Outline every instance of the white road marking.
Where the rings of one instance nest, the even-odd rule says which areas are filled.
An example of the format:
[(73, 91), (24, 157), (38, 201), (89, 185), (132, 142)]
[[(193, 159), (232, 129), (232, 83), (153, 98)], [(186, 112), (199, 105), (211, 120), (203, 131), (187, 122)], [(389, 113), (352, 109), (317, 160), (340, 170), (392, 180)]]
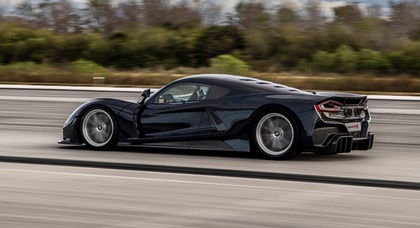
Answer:
[[(344, 193), (327, 191), (305, 190), (289, 188), (270, 187), (266, 187), (250, 185), (230, 184), (226, 184), (211, 182), (190, 181), (163, 179), (154, 178), (132, 177), (111, 175), (89, 174), (72, 173), (58, 172), (40, 171), (17, 169), (0, 169), (1, 172), (5, 171), (14, 172), (20, 172), (33, 173), (55, 175), (60, 175), (75, 176), (84, 177), (107, 178), (119, 179), (134, 180), (144, 181), (165, 182), (172, 183), (191, 184), (206, 185), (228, 187), (250, 188), (255, 189), (275, 190), (286, 191), (290, 191), (310, 193), (323, 194), (333, 194), (343, 196), (350, 196), (365, 197), (383, 199), (409, 200), (412, 201), (420, 201), (420, 199), (416, 198), (395, 197), (391, 196), (384, 196), (364, 194), (348, 193)], [(165, 173), (165, 175), (188, 176), (199, 176), (201, 175), (183, 174), (179, 174)], [(278, 181), (272, 180), (252, 179), (253, 181), (266, 182), (280, 182)], [(227, 177), (212, 177), (213, 178), (232, 179), (236, 179), (243, 180), (243, 178)], [(144, 173), (152, 173), (156, 174), (156, 172), (141, 172)], [(308, 184), (313, 184), (315, 183), (308, 182)], [(124, 171), (127, 172), (132, 172), (130, 171)], [(370, 188), (368, 187), (362, 187), (365, 188)]]
[[(148, 89), (149, 88), (116, 87), (99, 87), (77, 86), (53, 86), (31, 85), (8, 85), (0, 84), (0, 89), (5, 89), (26, 90), (42, 90), (49, 91), (47, 90), (66, 91), (80, 91), (101, 92), (115, 92), (132, 93), (139, 94), (144, 90)], [(157, 88), (152, 88), (151, 93), (155, 92), (159, 89)]]
[(401, 96), (383, 95), (368, 95), (368, 99), (371, 100), (387, 100), (404, 101), (420, 101), (420, 96)]
[(418, 109), (395, 109), (377, 108), (369, 108), (370, 113), (377, 114), (392, 114), (409, 115), (420, 115), (420, 110)]
[(0, 89), (12, 89), (33, 90), (57, 90), (78, 91), (93, 91), (114, 92), (130, 92), (139, 93), (147, 88), (133, 88), (111, 87), (99, 87), (77, 86), (53, 86), (31, 85), (0, 85)]
[(92, 99), (80, 98), (72, 98), (52, 97), (33, 97), (15, 96), (0, 96), (0, 100), (17, 101), (25, 101), (44, 102), (76, 102), (83, 103), (90, 100)]
[[(79, 103), (83, 103), (94, 99), (86, 98), (74, 98), (54, 97), (33, 97), (13, 96), (0, 96), (0, 100), (17, 101), (24, 101), (43, 102), (60, 102)], [(136, 100), (127, 100), (134, 103), (135, 103), (138, 101)]]

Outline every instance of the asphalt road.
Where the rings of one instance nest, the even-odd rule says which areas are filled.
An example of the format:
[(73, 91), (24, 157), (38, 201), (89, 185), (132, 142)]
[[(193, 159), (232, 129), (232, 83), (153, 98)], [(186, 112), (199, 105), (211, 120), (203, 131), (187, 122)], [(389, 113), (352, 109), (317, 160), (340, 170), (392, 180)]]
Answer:
[(0, 227), (21, 227), (44, 228), (76, 227), (80, 228), (103, 227), (242, 227), (332, 227), (420, 227), (418, 208), (420, 202), (420, 191), (395, 190), (335, 185), (233, 178), (173, 174), (74, 168), (51, 166), (20, 165), (3, 163), (0, 169)]
[[(263, 226), (284, 227), (420, 227), (418, 212), (420, 191), (416, 191), (309, 183), (203, 176), (66, 167), (25, 165), (0, 163), (0, 227), (175, 227), (180, 226), (203, 227), (259, 227)], [(127, 146), (119, 148), (115, 151), (104, 152), (90, 151), (80, 146), (61, 146), (56, 143), (61, 137), (61, 127), (69, 114), (84, 101), (97, 97), (111, 97), (137, 101), (139, 94), (132, 93), (20, 90), (1, 89), (0, 94), (0, 156), (13, 156), (145, 164), (158, 165), (258, 171), (340, 177), (420, 182), (420, 101), (392, 101), (370, 100), (373, 118), (371, 130), (376, 136), (374, 148), (369, 151), (359, 151), (331, 156), (322, 156), (307, 153), (291, 161), (269, 161), (250, 154), (207, 151), (161, 150)]]

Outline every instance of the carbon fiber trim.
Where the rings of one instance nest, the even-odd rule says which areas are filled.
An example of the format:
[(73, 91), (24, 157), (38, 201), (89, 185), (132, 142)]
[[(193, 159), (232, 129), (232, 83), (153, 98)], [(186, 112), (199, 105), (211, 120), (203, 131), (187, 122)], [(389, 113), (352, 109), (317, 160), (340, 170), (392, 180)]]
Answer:
[(322, 145), (325, 141), (329, 135), (334, 134), (340, 133), (340, 130), (336, 127), (325, 127), (323, 128), (318, 128), (314, 130), (313, 135), (313, 143), (316, 145)]
[(361, 134), (361, 131), (356, 131), (358, 132), (350, 132), (350, 135), (354, 138), (360, 138)]

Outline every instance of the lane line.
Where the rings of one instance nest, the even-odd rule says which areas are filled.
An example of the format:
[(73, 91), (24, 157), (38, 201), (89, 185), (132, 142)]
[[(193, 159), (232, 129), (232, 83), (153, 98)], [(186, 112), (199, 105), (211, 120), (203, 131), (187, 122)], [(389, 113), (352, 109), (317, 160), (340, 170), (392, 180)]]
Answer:
[(403, 101), (420, 101), (420, 96), (404, 96), (386, 95), (368, 95), (368, 99), (373, 100), (386, 100)]
[[(227, 184), (212, 182), (192, 181), (178, 180), (159, 178), (132, 177), (113, 175), (94, 174), (80, 173), (56, 172), (48, 171), (41, 171), (18, 169), (7, 169), (1, 168), (0, 171), (5, 172), (20, 172), (41, 174), (56, 175), (62, 175), (84, 177), (105, 178), (120, 179), (131, 180), (146, 181), (159, 182), (178, 183), (182, 184), (205, 185), (227, 187), (233, 187), (258, 189), (271, 190), (278, 190), (290, 192), (291, 190), (296, 191), (311, 193), (324, 194), (331, 194), (349, 196), (367, 197), (371, 198), (388, 199), (405, 200), (416, 201), (420, 201), (420, 199), (416, 198), (399, 197), (389, 196), (383, 196), (367, 194), (347, 193), (338, 192), (330, 191), (322, 191), (303, 189), (299, 189), (279, 187), (267, 187), (251, 185), (235, 184)], [(276, 182), (272, 180), (266, 180), (256, 179), (253, 181)], [(185, 174), (176, 174), (169, 173), (166, 175), (188, 176)], [(240, 178), (228, 177), (228, 178), (233, 179), (242, 179)], [(144, 172), (147, 173), (157, 173), (155, 172)], [(225, 176), (221, 178), (228, 179)]]
[[(58, 102), (79, 103), (83, 103), (94, 99), (92, 98), (75, 98), (55, 97), (33, 97), (15, 96), (0, 96), (0, 100), (15, 101), (22, 101), (41, 102)], [(127, 101), (135, 103), (138, 101), (136, 100), (127, 100)]]
[(187, 174), (243, 178), (262, 179), (286, 181), (306, 182), (330, 184), (345, 185), (383, 188), (402, 189), (420, 191), (420, 183), (415, 182), (372, 179), (340, 177), (313, 175), (267, 172), (257, 171), (237, 170), (206, 168), (190, 167), (172, 166), (143, 164), (125, 163), (112, 162), (90, 161), (73, 160), (42, 158), (26, 157), (6, 156), (0, 156), (0, 162), (14, 163), (31, 164), (50, 165), (76, 167), (125, 170), (170, 173)]
[(8, 85), (0, 84), (0, 89), (6, 89), (29, 90), (45, 90), (72, 91), (82, 91), (105, 92), (112, 92), (133, 93), (140, 94), (143, 90), (148, 89), (150, 88), (151, 92), (154, 92), (158, 90), (154, 87), (156, 86), (146, 87), (133, 88), (131, 87), (109, 87), (87, 86), (53, 86), (31, 85)]
[[(139, 88), (117, 87), (97, 87), (91, 86), (93, 87), (83, 86), (54, 86), (32, 85), (10, 85), (0, 84), (0, 89), (8, 89), (29, 90), (45, 90), (72, 91), (85, 91), (106, 92), (120, 92), (135, 93), (139, 93), (148, 88)], [(157, 89), (152, 89), (150, 90), (154, 91)]]
[(369, 108), (370, 113), (377, 114), (391, 114), (408, 115), (420, 115), (420, 110), (418, 109), (397, 109), (379, 108)]
[(0, 100), (15, 101), (23, 101), (42, 102), (66, 102), (83, 103), (90, 100), (92, 99), (84, 98), (74, 98), (54, 97), (33, 97), (15, 96), (0, 96)]

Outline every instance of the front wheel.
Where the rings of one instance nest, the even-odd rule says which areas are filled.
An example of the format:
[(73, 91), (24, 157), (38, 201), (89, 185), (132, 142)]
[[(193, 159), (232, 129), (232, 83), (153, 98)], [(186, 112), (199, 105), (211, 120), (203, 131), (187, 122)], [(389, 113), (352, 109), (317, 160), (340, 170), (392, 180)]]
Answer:
[(84, 141), (87, 146), (94, 149), (103, 150), (111, 149), (112, 147), (116, 146), (117, 142), (117, 124), (113, 115), (113, 114), (102, 108), (92, 108), (87, 112), (83, 115), (81, 123), (81, 133)]
[(280, 159), (289, 159), (294, 157), (298, 155), (299, 151), (297, 143), (298, 141), (298, 130), (295, 123), (291, 117), (285, 113), (281, 111), (277, 110), (273, 110), (262, 113), (257, 119), (254, 125), (253, 130), (253, 135), (254, 143), (258, 150), (264, 155), (269, 158)]

